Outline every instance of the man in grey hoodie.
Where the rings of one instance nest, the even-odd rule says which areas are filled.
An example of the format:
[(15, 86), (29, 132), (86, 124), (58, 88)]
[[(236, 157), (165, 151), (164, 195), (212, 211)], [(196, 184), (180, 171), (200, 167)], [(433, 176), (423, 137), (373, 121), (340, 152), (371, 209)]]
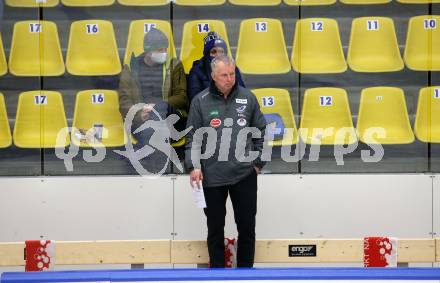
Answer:
[[(205, 213), (207, 217), (208, 235), (207, 240), (211, 267), (225, 267), (224, 248), (224, 230), (226, 211), (225, 205), (229, 193), (233, 205), (235, 221), (237, 226), (238, 236), (237, 267), (252, 267), (254, 262), (255, 246), (255, 220), (257, 208), (257, 175), (265, 164), (261, 159), (266, 123), (256, 98), (250, 91), (238, 85), (235, 79), (235, 61), (231, 58), (224, 55), (214, 58), (211, 64), (213, 80), (208, 88), (204, 90), (192, 100), (187, 123), (187, 127), (192, 127), (186, 138), (186, 149), (185, 162), (190, 174), (190, 182), (193, 187), (203, 182), (206, 204)], [(204, 139), (207, 133), (208, 138)]]

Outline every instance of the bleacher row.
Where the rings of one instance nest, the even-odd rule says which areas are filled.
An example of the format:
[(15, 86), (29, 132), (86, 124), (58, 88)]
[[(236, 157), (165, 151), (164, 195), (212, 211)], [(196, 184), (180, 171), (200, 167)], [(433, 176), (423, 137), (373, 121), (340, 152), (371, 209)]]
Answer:
[[(326, 87), (312, 88), (305, 91), (299, 129), (297, 129), (289, 93), (286, 89), (269, 88), (253, 90), (260, 104), (262, 111), (269, 123), (273, 123), (274, 129), (272, 129), (275, 139), (271, 142), (273, 146), (292, 145), (297, 144), (300, 138), (307, 144), (333, 145), (338, 144), (352, 144), (359, 141), (370, 144), (408, 144), (414, 141), (414, 133), (418, 140), (423, 142), (440, 143), (440, 86), (420, 88), (416, 117), (413, 134), (408, 114), (403, 90), (396, 87), (370, 87), (362, 90), (356, 129), (354, 128), (346, 90), (340, 88)], [(64, 147), (70, 144), (70, 138), (74, 144), (83, 147), (112, 147), (123, 146), (127, 141), (127, 136), (124, 130), (123, 120), (119, 111), (118, 93), (113, 90), (85, 90), (77, 93), (71, 134), (64, 128), (68, 127), (61, 92), (38, 90), (20, 93), (12, 138), (3, 95), (0, 93), (0, 148), (9, 147), (13, 143), (20, 148), (45, 148)], [(184, 145), (181, 141), (178, 146)]]
[[(166, 5), (172, 2), (178, 5), (187, 6), (203, 6), (222, 5), (226, 3), (226, 0), (116, 0), (50, 0), (6, 0), (6, 5), (13, 7), (55, 7), (61, 2), (63, 5), (73, 7), (84, 7), (107, 6), (113, 5), (116, 2), (122, 5), (131, 6), (155, 6)], [(257, 6), (273, 6), (280, 5), (282, 2), (287, 5), (292, 5), (296, 6), (301, 5), (330, 5), (336, 3), (337, 0), (228, 0), (228, 2), (234, 5)], [(341, 3), (354, 5), (359, 4), (384, 4), (392, 2), (392, 0), (339, 0)], [(400, 3), (412, 4), (440, 3), (440, 0), (394, 0)]]
[[(310, 74), (338, 73), (345, 72), (348, 66), (355, 72), (392, 72), (402, 70), (405, 64), (410, 70), (425, 71), (440, 71), (440, 15), (422, 15), (410, 18), (404, 52), (402, 60), (392, 18), (383, 17), (361, 17), (353, 20), (347, 58), (345, 59), (339, 33), (338, 23), (335, 19), (323, 18), (312, 18), (300, 19), (296, 23), (291, 57), (289, 61), (281, 20), (265, 18), (246, 19), (241, 21), (236, 54), (237, 65), (244, 74), (283, 74), (293, 70), (299, 73)], [(64, 74), (66, 69), (70, 74), (78, 76), (115, 75), (122, 70), (112, 22), (105, 20), (82, 20), (71, 22), (69, 40), (66, 53), (66, 65), (64, 61), (56, 23), (49, 21), (17, 21), (14, 26), (8, 62), (0, 39), (0, 74), (4, 74), (8, 71), (15, 76), (59, 76)], [(220, 20), (195, 20), (184, 23), (180, 57), (188, 74), (193, 62), (202, 56), (203, 38), (208, 31), (216, 31), (224, 38), (230, 50), (225, 23)], [(153, 27), (163, 30), (170, 40), (169, 53), (176, 58), (176, 52), (170, 23), (166, 21), (152, 19), (131, 21), (123, 63), (128, 63), (132, 54), (139, 55), (143, 50), (143, 35)]]

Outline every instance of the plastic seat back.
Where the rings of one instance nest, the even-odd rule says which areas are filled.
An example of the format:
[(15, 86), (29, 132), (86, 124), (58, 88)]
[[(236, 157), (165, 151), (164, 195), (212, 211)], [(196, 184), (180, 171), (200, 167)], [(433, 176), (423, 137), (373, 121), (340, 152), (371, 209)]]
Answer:
[[(67, 128), (67, 123), (61, 94), (59, 92), (38, 90), (39, 91), (30, 91), (21, 93), (19, 97), (18, 105), (13, 135), (14, 144), (18, 147), (23, 148), (45, 148), (64, 147), (70, 144), (70, 138), (68, 134), (64, 135), (65, 139), (60, 138), (59, 143), (56, 136)], [(61, 138), (64, 136), (60, 134)]]
[(384, 4), (389, 3), (392, 1), (390, 0), (341, 0), (339, 1), (345, 4), (356, 5), (367, 5)]
[(2, 93), (0, 93), (0, 148), (4, 148), (9, 147), (12, 143), (12, 138), (10, 129), (9, 122), (6, 110), (4, 98)]
[(11, 7), (29, 7), (27, 8), (34, 7), (54, 7), (58, 5), (59, 4), (59, 0), (48, 0), (44, 1), (36, 0), (5, 0), (6, 4), (7, 5)]
[(362, 90), (358, 118), (357, 125), (357, 129), (360, 140), (365, 143), (374, 144), (405, 144), (414, 142), (414, 135), (409, 120), (404, 93), (402, 89), (394, 87), (371, 87)]
[(275, 6), (280, 4), (281, 2), (281, 0), (229, 0), (230, 3), (235, 5), (252, 6)]
[(410, 19), (408, 28), (405, 51), (404, 52), (404, 58), (406, 66), (410, 69), (420, 71), (436, 71), (440, 70), (440, 30), (439, 26), (440, 22), (440, 16), (421, 15), (423, 16), (417, 16)]
[(0, 34), (0, 76), (1, 76), (7, 73), (8, 67), (7, 68), (6, 58), (3, 46), (2, 38)]
[(404, 4), (425, 4), (436, 3), (440, 3), (440, 0), (398, 0), (396, 1)]
[(129, 6), (157, 6), (166, 5), (171, 1), (167, 0), (118, 0), (118, 3), (122, 5)]
[(353, 19), (347, 61), (351, 69), (358, 72), (390, 72), (402, 70), (404, 68), (404, 64), (400, 54), (393, 21), (391, 18), (377, 17), (365, 17)]
[(294, 70), (300, 73), (340, 73), (346, 71), (347, 67), (345, 60), (339, 33), (338, 25), (335, 19), (315, 18), (298, 20), (296, 24), (291, 61)]
[(241, 21), (240, 31), (237, 48), (236, 58), (236, 62), (239, 67), (241, 72), (248, 74), (280, 74), (289, 72), (291, 68), (288, 57), (282, 26), (280, 21), (276, 19), (260, 18), (256, 18)]
[(297, 6), (311, 6), (326, 5), (330, 5), (336, 3), (336, 0), (284, 0), (284, 3), (288, 5)]
[(18, 76), (58, 76), (64, 74), (65, 68), (60, 45), (56, 23), (45, 21), (22, 21), (15, 23), (14, 27), (9, 60), (9, 69), (12, 74)]
[(109, 6), (114, 4), (115, 0), (61, 0), (62, 4), (66, 6), (77, 7), (88, 7), (105, 6)]
[(71, 26), (66, 61), (66, 65), (68, 72), (74, 75), (84, 76), (105, 75), (115, 75), (121, 72), (121, 66), (112, 22), (101, 20), (83, 20), (73, 22)]
[(252, 90), (259, 102), (261, 111), (265, 117), (267, 123), (274, 123), (275, 128), (274, 131), (274, 140), (269, 142), (270, 145), (275, 146), (292, 145), (298, 143), (298, 134), (290, 97), (289, 93), (286, 89), (268, 88), (263, 88), (261, 89), (256, 89)]
[(174, 0), (174, 3), (178, 5), (187, 6), (210, 6), (221, 5), (225, 3), (227, 1), (225, 0)]
[(425, 142), (436, 143), (440, 143), (440, 86), (433, 86), (420, 89), (417, 109), (416, 118), (414, 125), (414, 131), (416, 136), (418, 140)]
[(85, 90), (77, 93), (76, 98), (75, 109), (72, 127), (72, 142), (82, 147), (97, 147), (101, 146), (110, 147), (122, 146), (126, 143), (127, 139), (124, 128), (123, 120), (119, 110), (119, 103), (118, 92), (111, 90)]
[(340, 88), (333, 88), (323, 87), (317, 88), (307, 89), (304, 95), (304, 99), (299, 132), (302, 139), (306, 144), (320, 144), (324, 145), (345, 144), (352, 144), (356, 142), (357, 138), (355, 130), (353, 126), (352, 118), (346, 91)]

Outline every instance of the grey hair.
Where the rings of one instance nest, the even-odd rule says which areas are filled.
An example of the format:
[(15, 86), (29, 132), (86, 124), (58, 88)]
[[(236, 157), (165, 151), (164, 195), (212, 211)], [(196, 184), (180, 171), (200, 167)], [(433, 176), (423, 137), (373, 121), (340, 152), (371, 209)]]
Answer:
[(234, 65), (235, 67), (235, 61), (233, 58), (226, 55), (222, 55), (215, 57), (211, 62), (211, 69), (213, 73), (217, 67), (218, 63), (222, 62), (226, 65)]

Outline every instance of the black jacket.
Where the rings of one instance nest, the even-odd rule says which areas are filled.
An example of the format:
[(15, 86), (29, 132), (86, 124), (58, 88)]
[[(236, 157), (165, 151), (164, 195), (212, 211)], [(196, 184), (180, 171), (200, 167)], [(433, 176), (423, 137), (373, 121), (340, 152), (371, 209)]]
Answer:
[[(210, 60), (205, 56), (198, 60), (194, 61), (187, 80), (187, 92), (190, 103), (194, 97), (205, 89), (208, 88), (211, 81), (211, 71)], [(240, 86), (245, 87), (245, 85), (242, 79), (239, 69), (236, 66), (236, 81)]]

